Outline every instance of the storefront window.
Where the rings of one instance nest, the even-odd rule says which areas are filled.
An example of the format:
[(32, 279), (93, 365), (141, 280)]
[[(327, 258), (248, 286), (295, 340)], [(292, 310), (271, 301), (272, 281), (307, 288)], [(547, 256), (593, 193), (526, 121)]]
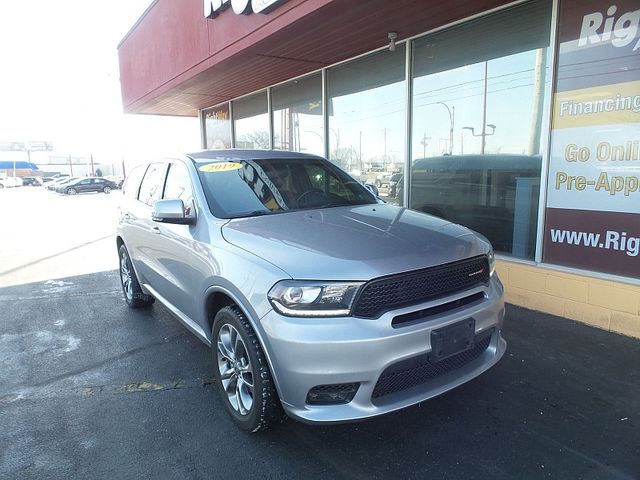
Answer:
[(400, 192), (403, 179), (406, 105), (405, 64), (405, 45), (399, 45), (394, 52), (385, 50), (328, 70), (329, 128), (330, 159), (362, 182), (374, 184), (379, 187), (381, 197), (393, 203), (402, 204)]
[(220, 149), (231, 148), (231, 122), (229, 112), (229, 103), (212, 108), (203, 111), (206, 143), (206, 149)]
[(322, 81), (320, 73), (292, 81), (272, 88), (272, 100), (274, 135), (274, 148), (278, 149), (310, 153), (320, 155), (324, 155), (323, 117), (322, 98)]
[(540, 147), (546, 91), (550, 77), (548, 61), (551, 3), (545, 0), (530, 2), (422, 38), (414, 42), (412, 165), (410, 207), (465, 225), (485, 235), (492, 243), (496, 251), (509, 255), (530, 259), (534, 257), (542, 157)]
[(237, 100), (233, 102), (233, 116), (235, 131), (235, 144), (236, 148), (262, 149), (269, 149), (270, 145), (269, 122), (266, 90), (259, 93)]

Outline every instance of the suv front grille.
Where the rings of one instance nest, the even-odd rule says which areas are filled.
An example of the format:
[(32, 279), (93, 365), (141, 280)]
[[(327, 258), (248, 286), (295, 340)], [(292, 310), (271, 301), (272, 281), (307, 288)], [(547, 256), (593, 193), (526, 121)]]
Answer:
[(474, 347), (471, 349), (452, 356), (439, 362), (433, 362), (427, 354), (405, 360), (392, 365), (383, 372), (377, 382), (371, 398), (375, 399), (420, 385), (464, 366), (480, 357), (490, 345), (493, 329), (476, 336)]
[(480, 285), (487, 284), (490, 276), (488, 258), (484, 255), (460, 261), (400, 274), (393, 275), (373, 280), (366, 284), (354, 302), (353, 315), (358, 317), (375, 318), (386, 311), (403, 306), (406, 306), (445, 296)]

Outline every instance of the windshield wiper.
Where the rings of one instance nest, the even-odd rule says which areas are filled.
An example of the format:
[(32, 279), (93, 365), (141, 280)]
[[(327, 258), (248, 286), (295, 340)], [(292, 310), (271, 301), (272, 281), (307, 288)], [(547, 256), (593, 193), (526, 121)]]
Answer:
[(233, 217), (234, 218), (243, 218), (256, 216), (260, 216), (267, 215), (273, 213), (271, 210), (254, 210), (256, 211), (247, 212), (239, 214)]

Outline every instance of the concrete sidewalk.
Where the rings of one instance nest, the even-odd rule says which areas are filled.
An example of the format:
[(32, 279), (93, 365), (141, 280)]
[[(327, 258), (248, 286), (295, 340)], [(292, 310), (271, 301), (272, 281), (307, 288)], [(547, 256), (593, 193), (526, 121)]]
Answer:
[(289, 420), (263, 435), (248, 435), (236, 429), (227, 416), (212, 382), (211, 351), (182, 327), (160, 304), (143, 311), (128, 310), (121, 297), (116, 273), (109, 271), (0, 289), (0, 478), (369, 478), (516, 479), (542, 478), (575, 479), (640, 479), (640, 341), (595, 329), (572, 321), (509, 306), (506, 321), (507, 354), (498, 365), (470, 383), (419, 406), (361, 423), (330, 426), (309, 426)]

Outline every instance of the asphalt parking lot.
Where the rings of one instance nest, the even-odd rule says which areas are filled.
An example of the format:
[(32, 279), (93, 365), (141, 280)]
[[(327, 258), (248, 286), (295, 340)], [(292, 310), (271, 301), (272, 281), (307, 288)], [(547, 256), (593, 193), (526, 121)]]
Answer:
[(0, 478), (225, 478), (372, 478), (513, 479), (546, 478), (569, 479), (640, 479), (640, 341), (595, 329), (570, 321), (509, 306), (506, 321), (507, 354), (497, 366), (466, 385), (418, 406), (361, 423), (314, 427), (289, 420), (263, 434), (249, 435), (238, 430), (227, 416), (212, 380), (211, 351), (178, 323), (165, 308), (157, 304), (147, 310), (130, 311), (122, 300), (115, 268), (117, 261), (113, 235), (118, 194), (59, 197), (40, 189), (0, 190), (0, 210), (4, 216), (0, 262), (0, 445)]

